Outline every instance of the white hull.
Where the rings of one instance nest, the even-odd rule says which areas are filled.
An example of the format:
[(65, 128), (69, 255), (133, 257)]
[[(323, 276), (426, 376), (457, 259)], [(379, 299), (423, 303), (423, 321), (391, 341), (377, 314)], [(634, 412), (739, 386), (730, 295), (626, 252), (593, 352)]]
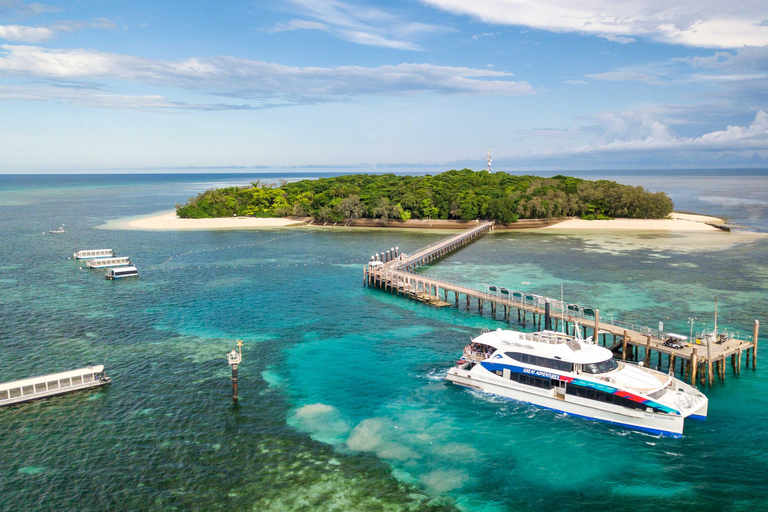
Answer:
[(86, 389), (98, 387), (110, 383), (109, 379), (104, 380), (100, 380), (73, 386), (40, 392), (29, 395), (25, 395), (0, 401), (0, 407), (46, 398), (53, 396), (66, 394)]
[(103, 365), (96, 365), (74, 370), (24, 379), (0, 384), (0, 407), (6, 406), (81, 390), (101, 386), (111, 381), (105, 374)]
[(128, 266), (132, 265), (128, 257), (119, 258), (107, 259), (104, 260), (100, 259), (92, 259), (86, 263), (86, 267), (90, 269), (100, 269), (113, 267)]
[[(556, 389), (542, 389), (519, 383), (491, 375), (480, 375), (458, 368), (451, 368), (446, 378), (455, 384), (515, 400), (529, 403), (571, 415), (608, 422), (655, 434), (678, 436), (683, 434), (684, 417), (679, 415), (658, 414), (639, 410), (632, 410), (610, 404), (599, 404), (602, 408), (595, 407), (595, 401), (566, 394), (558, 394)], [(706, 409), (706, 402), (702, 408)]]
[(97, 250), (86, 250), (77, 252), (73, 254), (73, 259), (94, 259), (107, 258), (114, 257), (114, 251), (110, 249), (101, 249)]

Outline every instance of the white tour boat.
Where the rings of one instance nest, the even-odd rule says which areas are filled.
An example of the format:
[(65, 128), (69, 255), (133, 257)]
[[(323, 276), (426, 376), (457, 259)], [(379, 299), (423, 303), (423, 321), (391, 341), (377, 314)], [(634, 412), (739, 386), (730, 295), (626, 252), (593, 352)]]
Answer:
[(583, 339), (552, 331), (526, 333), (498, 329), (475, 338), (464, 350), (464, 356), (448, 372), (446, 379), (458, 385), (582, 417), (604, 421), (657, 434), (678, 436), (682, 435), (685, 418), (706, 420), (708, 400), (701, 392), (671, 375), (638, 365), (615, 360), (610, 350), (592, 343), (591, 338)]
[(98, 249), (96, 250), (82, 250), (77, 252), (73, 254), (74, 259), (83, 259), (104, 258), (113, 257), (115, 252), (111, 249)]
[(69, 371), (9, 382), (0, 384), (0, 407), (71, 392), (79, 390), (101, 386), (108, 383), (112, 380), (106, 376), (103, 364)]
[(122, 257), (104, 258), (100, 258), (89, 260), (86, 264), (87, 268), (94, 269), (106, 268), (110, 267), (132, 265), (127, 255)]
[(106, 271), (105, 278), (110, 280), (115, 279), (130, 277), (138, 277), (138, 269), (134, 266), (123, 266), (121, 267), (116, 267), (110, 268)]

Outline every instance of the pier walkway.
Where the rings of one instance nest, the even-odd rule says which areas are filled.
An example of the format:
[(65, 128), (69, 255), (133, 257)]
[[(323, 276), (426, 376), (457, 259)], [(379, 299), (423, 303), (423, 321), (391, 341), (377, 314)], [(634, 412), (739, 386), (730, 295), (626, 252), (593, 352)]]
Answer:
[[(471, 308), (472, 302), (476, 303), (478, 313), (483, 314), (487, 305), (493, 318), (511, 322), (515, 311), (517, 322), (524, 327), (530, 323), (533, 328), (560, 330), (573, 334), (579, 329), (583, 329), (585, 338), (590, 330), (594, 341), (611, 349), (625, 360), (641, 361), (648, 366), (654, 366), (676, 372), (688, 381), (713, 384), (715, 376), (724, 382), (728, 357), (734, 374), (740, 373), (743, 356), (746, 356), (746, 365), (755, 368), (759, 322), (754, 320), (752, 335), (726, 332), (699, 341), (694, 339), (679, 350), (664, 344), (669, 337), (659, 330), (618, 321), (602, 322), (599, 310), (537, 295), (485, 284), (474, 288), (414, 273), (416, 269), (451, 253), (482, 236), (493, 231), (493, 222), (484, 222), (421, 249), (410, 255), (400, 254), (393, 250), (382, 253), (381, 261), (371, 261), (364, 268), (364, 284), (440, 307), (450, 306)], [(666, 356), (666, 365), (663, 360), (661, 356)], [(653, 362), (654, 351), (657, 357)]]

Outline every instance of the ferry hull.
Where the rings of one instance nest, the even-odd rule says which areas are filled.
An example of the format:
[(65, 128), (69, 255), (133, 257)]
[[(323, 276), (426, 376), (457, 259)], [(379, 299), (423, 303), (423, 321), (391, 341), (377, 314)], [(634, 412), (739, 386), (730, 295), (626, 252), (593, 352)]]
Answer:
[(70, 386), (64, 388), (60, 388), (7, 399), (0, 401), (0, 407), (3, 407), (50, 397), (54, 396), (67, 394), (87, 389), (99, 387), (110, 383), (111, 379), (107, 378), (82, 384)]
[(552, 395), (551, 391), (536, 388), (526, 389), (531, 386), (497, 379), (505, 385), (494, 384), (495, 377), (489, 376), (479, 376), (468, 371), (456, 368), (452, 368), (447, 375), (446, 379), (454, 384), (542, 407), (556, 411), (588, 419), (603, 421), (626, 427), (659, 435), (679, 437), (683, 434), (684, 416), (654, 414), (638, 410), (621, 413), (600, 409), (578, 403), (579, 398), (568, 395)]

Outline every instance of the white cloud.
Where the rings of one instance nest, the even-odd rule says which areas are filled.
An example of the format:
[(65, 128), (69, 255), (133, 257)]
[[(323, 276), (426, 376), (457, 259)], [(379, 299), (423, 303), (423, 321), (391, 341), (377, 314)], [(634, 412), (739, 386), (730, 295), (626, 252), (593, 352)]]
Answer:
[[(623, 166), (647, 168), (656, 167), (714, 167), (732, 164), (756, 166), (768, 164), (768, 112), (759, 110), (750, 122), (740, 125), (723, 125), (722, 118), (733, 118), (733, 109), (725, 104), (702, 104), (698, 105), (662, 105), (617, 112), (603, 112), (593, 117), (594, 124), (562, 130), (532, 130), (520, 133), (520, 150), (506, 154), (499, 154), (497, 160), (501, 168), (507, 165), (535, 168), (613, 168)], [(673, 125), (690, 134), (683, 137), (672, 129)]]
[(657, 81), (658, 77), (650, 74), (638, 72), (633, 72), (613, 71), (611, 72), (607, 72), (585, 75), (586, 77), (603, 81), (636, 81), (650, 83), (658, 83)]
[(35, 27), (11, 25), (0, 25), (0, 38), (10, 41), (16, 42), (39, 43), (47, 41), (53, 37), (54, 33), (51, 29), (42, 27)]
[(140, 57), (82, 49), (66, 50), (48, 49), (34, 46), (2, 45), (0, 49), (0, 75), (22, 78), (32, 78), (53, 81), (112, 80), (186, 89), (228, 97), (258, 99), (258, 107), (262, 108), (295, 104), (346, 100), (355, 95), (390, 95), (428, 92), (445, 94), (518, 95), (531, 94), (536, 91), (527, 83), (511, 81), (511, 73), (494, 70), (406, 63), (372, 68), (359, 66), (319, 67), (295, 67), (225, 56), (201, 59), (191, 58), (178, 61), (151, 60)]
[(289, 21), (288, 23), (280, 23), (271, 28), (264, 30), (268, 32), (275, 33), (297, 30), (328, 30), (328, 26), (322, 23), (304, 20), (297, 19)]
[(46, 13), (56, 12), (60, 12), (64, 10), (63, 8), (55, 6), (45, 5), (37, 3), (26, 4), (19, 0), (0, 0), (0, 14), (4, 14), (8, 13), (18, 16), (25, 17), (38, 15)]
[(588, 83), (587, 81), (581, 80), (565, 80), (563, 83), (575, 85), (587, 85)]
[(609, 142), (646, 140), (663, 141), (669, 141), (675, 139), (675, 134), (665, 125), (660, 122), (653, 116), (645, 112), (628, 111), (619, 113), (607, 112), (599, 114), (594, 118), (604, 128), (603, 139)]
[(360, 6), (335, 0), (289, 0), (295, 6), (298, 15), (311, 19), (295, 19), (285, 23), (281, 23), (265, 30), (269, 32), (282, 32), (292, 30), (321, 30), (332, 34), (341, 39), (358, 44), (404, 50), (419, 50), (423, 49), (414, 41), (422, 35), (446, 29), (435, 25), (419, 22), (410, 22), (401, 17), (379, 9)]
[(686, 59), (674, 59), (678, 61), (686, 62), (695, 68), (700, 68), (722, 70), (753, 70), (764, 71), (768, 66), (768, 46), (764, 47), (746, 47), (737, 49), (734, 53), (726, 51), (719, 51), (710, 56), (698, 56)]
[(112, 21), (105, 18), (100, 18), (90, 22), (76, 21), (61, 21), (48, 26), (40, 27), (36, 27), (12, 25), (0, 25), (0, 39), (14, 42), (37, 43), (42, 43), (48, 41), (60, 33), (71, 32), (84, 29), (91, 28), (106, 30), (107, 29), (115, 29), (115, 25)]
[(634, 38), (630, 37), (622, 36), (608, 34), (606, 35), (602, 35), (603, 38), (609, 41), (615, 42), (621, 44), (630, 44), (638, 41)]
[(602, 142), (597, 142), (570, 149), (565, 152), (576, 154), (646, 152), (694, 151), (750, 153), (757, 152), (764, 156), (768, 155), (768, 112), (758, 111), (753, 122), (748, 126), (729, 126), (723, 130), (717, 130), (695, 137), (679, 137), (666, 125), (648, 113), (629, 111), (618, 113), (607, 112), (596, 116), (596, 120), (603, 129)]
[(97, 88), (60, 85), (56, 86), (38, 85), (26, 86), (0, 86), (0, 100), (15, 100), (52, 101), (70, 105), (117, 109), (126, 109), (150, 111), (213, 111), (253, 109), (247, 105), (219, 104), (201, 104), (171, 101), (159, 95), (123, 95), (106, 92)]
[(710, 48), (736, 48), (744, 46), (763, 46), (768, 44), (768, 27), (760, 22), (768, 17), (768, 4), (763, 0), (742, 0), (736, 9), (733, 3), (725, 0), (713, 0), (703, 3), (698, 0), (680, 0), (671, 3), (665, 0), (583, 0), (576, 2), (569, 0), (541, 0), (534, 2), (526, 0), (423, 0), (422, 2), (453, 13), (473, 16), (487, 23), (525, 26), (558, 32), (572, 32), (597, 35), (603, 37), (646, 37), (667, 43)]

